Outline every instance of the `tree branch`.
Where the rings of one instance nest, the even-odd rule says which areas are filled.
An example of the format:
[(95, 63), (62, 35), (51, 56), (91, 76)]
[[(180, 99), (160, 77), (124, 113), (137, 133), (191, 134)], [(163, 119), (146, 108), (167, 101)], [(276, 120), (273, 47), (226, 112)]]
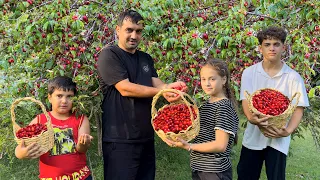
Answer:
[(208, 49), (205, 55), (205, 58), (207, 58), (211, 49), (214, 47), (216, 40), (215, 38), (213, 41), (213, 42)]
[(45, 5), (46, 5), (53, 2), (54, 1), (47, 1), (49, 2), (45, 2), (39, 5), (34, 7), (29, 10), (25, 11), (27, 12), (29, 12), (33, 11), (33, 10)]
[(261, 14), (259, 14), (251, 12), (246, 12), (247, 15), (255, 15), (256, 16), (268, 18), (276, 21), (279, 21), (279, 19), (273, 18), (269, 16)]

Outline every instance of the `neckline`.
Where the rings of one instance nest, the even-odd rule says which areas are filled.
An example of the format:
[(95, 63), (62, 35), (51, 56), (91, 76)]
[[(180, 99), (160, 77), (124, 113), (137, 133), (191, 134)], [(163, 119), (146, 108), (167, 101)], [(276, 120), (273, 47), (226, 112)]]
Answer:
[(207, 103), (211, 104), (218, 103), (225, 100), (230, 100), (227, 98), (223, 98), (216, 101), (212, 102), (211, 103), (208, 99)]
[(72, 117), (74, 113), (71, 113), (69, 117), (65, 119), (59, 119), (54, 116), (53, 116), (51, 112), (48, 112), (49, 116), (55, 119), (56, 120), (60, 121), (64, 121), (68, 120)]

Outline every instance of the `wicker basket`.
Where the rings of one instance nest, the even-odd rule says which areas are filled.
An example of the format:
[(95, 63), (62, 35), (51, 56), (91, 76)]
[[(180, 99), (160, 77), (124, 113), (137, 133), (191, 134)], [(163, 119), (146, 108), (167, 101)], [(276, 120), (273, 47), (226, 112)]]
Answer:
[[(11, 106), (11, 116), (13, 124), (13, 131), (15, 138), (14, 138), (16, 142), (20, 145), (22, 140), (24, 140), (26, 146), (27, 146), (33, 143), (37, 143), (39, 145), (42, 152), (46, 152), (53, 148), (54, 142), (54, 133), (50, 117), (46, 110), (45, 106), (39, 101), (31, 97), (24, 97), (26, 98), (21, 98), (14, 101)], [(22, 101), (31, 101), (39, 105), (41, 108), (47, 119), (46, 125), (47, 129), (47, 130), (36, 136), (31, 138), (25, 137), (27, 138), (17, 138), (16, 133), (21, 127), (16, 123), (16, 119), (14, 111), (15, 107)]]
[[(256, 91), (252, 94), (250, 95), (246, 90), (245, 92), (245, 96), (248, 102), (248, 104), (250, 111), (259, 115), (259, 117), (263, 117), (270, 116), (269, 120), (268, 121), (270, 124), (270, 126), (273, 126), (277, 128), (281, 128), (285, 125), (286, 125), (288, 117), (292, 116), (291, 115), (294, 111), (297, 106), (298, 102), (299, 102), (300, 94), (301, 93), (297, 92), (290, 98), (289, 99), (289, 104), (287, 109), (282, 113), (278, 115), (274, 116), (266, 115), (260, 112), (253, 106), (252, 97), (257, 94), (258, 94), (263, 90), (269, 89), (270, 90), (276, 91), (282, 94), (281, 92), (275, 89), (271, 88), (264, 88)], [(294, 104), (292, 104), (292, 102), (295, 97), (297, 98), (296, 103)]]
[[(189, 95), (178, 90), (172, 89), (164, 89), (157, 93), (153, 98), (152, 104), (152, 108), (151, 112), (152, 116), (151, 123), (157, 135), (163, 140), (168, 139), (174, 141), (178, 141), (176, 140), (178, 137), (188, 142), (195, 138), (199, 133), (200, 128), (199, 115), (199, 110), (196, 104), (196, 103)], [(158, 112), (165, 108), (165, 107), (173, 105), (177, 105), (178, 104), (186, 104), (188, 107), (192, 124), (185, 130), (181, 131), (177, 134), (173, 132), (169, 132), (165, 133), (164, 131), (160, 129), (161, 130), (156, 131), (153, 122)], [(170, 92), (178, 94), (181, 96), (181, 99), (175, 102), (170, 103), (165, 105), (157, 110), (155, 106), (156, 106), (157, 101), (165, 92)], [(191, 108), (192, 107), (197, 116), (198, 117), (194, 118)], [(192, 103), (192, 104), (188, 101), (189, 99)]]

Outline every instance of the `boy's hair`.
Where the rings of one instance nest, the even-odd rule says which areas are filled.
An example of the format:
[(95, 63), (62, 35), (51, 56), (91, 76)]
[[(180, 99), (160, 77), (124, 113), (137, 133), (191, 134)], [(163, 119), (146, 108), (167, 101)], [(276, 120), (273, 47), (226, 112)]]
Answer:
[(119, 15), (117, 22), (117, 25), (121, 27), (123, 23), (123, 21), (127, 18), (129, 18), (132, 22), (137, 24), (141, 21), (143, 21), (143, 17), (137, 12), (133, 10), (127, 10), (123, 12)]
[(59, 89), (65, 91), (73, 91), (75, 95), (77, 93), (76, 84), (77, 83), (73, 82), (71, 78), (66, 76), (58, 76), (53, 79), (49, 81), (48, 86), (48, 94), (52, 95), (51, 94), (56, 90)]
[(284, 43), (286, 39), (287, 33), (284, 28), (273, 26), (272, 26), (258, 32), (257, 35), (258, 40), (260, 45), (262, 44), (263, 40), (270, 39), (275, 39), (279, 40), (283, 43)]

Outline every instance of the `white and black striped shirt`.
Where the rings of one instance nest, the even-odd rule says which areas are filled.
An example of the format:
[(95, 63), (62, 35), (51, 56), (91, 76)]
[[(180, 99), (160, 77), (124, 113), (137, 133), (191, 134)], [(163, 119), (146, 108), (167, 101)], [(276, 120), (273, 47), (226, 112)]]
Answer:
[(238, 128), (239, 119), (230, 99), (223, 99), (216, 102), (211, 103), (207, 102), (200, 108), (200, 130), (199, 135), (195, 138), (194, 142), (195, 144), (213, 141), (215, 140), (215, 130), (218, 129), (226, 132), (230, 134), (228, 145), (226, 151), (221, 153), (202, 153), (194, 151), (191, 152), (190, 165), (193, 170), (205, 172), (222, 172), (228, 170), (231, 166), (231, 162), (229, 157), (231, 150)]

